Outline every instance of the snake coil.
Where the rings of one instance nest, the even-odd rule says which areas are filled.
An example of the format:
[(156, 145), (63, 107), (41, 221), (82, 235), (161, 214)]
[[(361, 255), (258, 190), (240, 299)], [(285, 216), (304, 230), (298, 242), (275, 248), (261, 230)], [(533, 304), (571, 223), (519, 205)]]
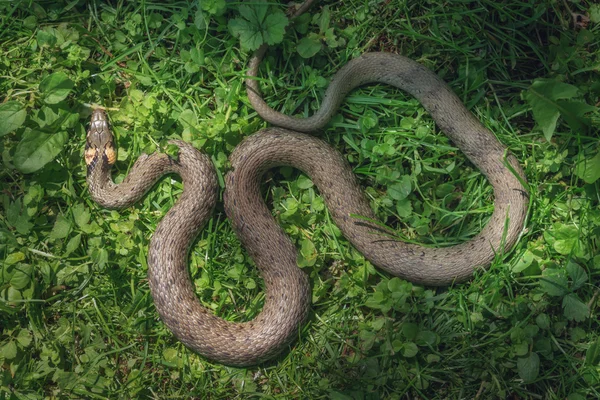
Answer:
[[(289, 165), (300, 169), (310, 176), (322, 195), (335, 222), (348, 240), (374, 264), (394, 275), (425, 285), (443, 285), (468, 279), (475, 268), (487, 266), (497, 254), (510, 249), (517, 240), (526, 216), (528, 197), (524, 186), (525, 178), (519, 163), (495, 137), (466, 108), (446, 84), (428, 69), (405, 57), (384, 53), (368, 53), (350, 62), (333, 77), (319, 112), (308, 119), (298, 119), (275, 112), (261, 99), (257, 80), (248, 79), (248, 95), (257, 111), (264, 119), (280, 127), (263, 130), (245, 139), (231, 155), (232, 171), (226, 176), (225, 209), (239, 237), (259, 269), (265, 284), (265, 302), (262, 312), (252, 321), (241, 323), (229, 322), (217, 317), (198, 301), (187, 268), (187, 257), (190, 245), (212, 212), (217, 196), (216, 172), (208, 157), (184, 142), (172, 141), (180, 149), (177, 161), (161, 153), (140, 156), (123, 182), (116, 186), (110, 176), (110, 168), (116, 159), (112, 135), (103, 110), (93, 112), (85, 150), (90, 195), (103, 207), (124, 208), (139, 200), (163, 174), (174, 173), (181, 175), (184, 186), (183, 194), (160, 222), (151, 240), (148, 258), (148, 277), (153, 298), (162, 320), (184, 344), (206, 357), (225, 364), (240, 366), (256, 364), (277, 354), (295, 338), (306, 317), (310, 299), (310, 289), (306, 276), (296, 265), (297, 249), (275, 221), (264, 202), (259, 189), (263, 173), (274, 166)], [(460, 245), (444, 248), (429, 248), (401, 242), (381, 235), (381, 228), (367, 221), (375, 217), (350, 168), (343, 156), (322, 140), (297, 132), (317, 130), (329, 121), (346, 94), (355, 87), (369, 82), (383, 82), (407, 91), (416, 97), (431, 114), (438, 125), (487, 178), (494, 188), (495, 208), (488, 224), (476, 237)], [(260, 60), (258, 56), (251, 64), (249, 75), (255, 77)]]

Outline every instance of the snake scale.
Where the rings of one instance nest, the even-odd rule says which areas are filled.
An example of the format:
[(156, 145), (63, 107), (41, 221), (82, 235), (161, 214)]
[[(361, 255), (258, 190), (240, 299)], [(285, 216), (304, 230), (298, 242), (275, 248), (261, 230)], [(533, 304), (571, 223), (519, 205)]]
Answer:
[[(306, 276), (296, 265), (297, 249), (274, 219), (261, 196), (260, 187), (262, 174), (271, 167), (286, 165), (298, 168), (310, 176), (322, 195), (335, 222), (347, 239), (375, 265), (394, 275), (425, 285), (441, 285), (468, 280), (475, 268), (488, 266), (496, 255), (511, 248), (517, 240), (524, 223), (528, 201), (524, 174), (515, 157), (473, 116), (445, 83), (427, 68), (405, 57), (387, 53), (368, 53), (346, 64), (332, 79), (319, 111), (308, 119), (299, 119), (283, 115), (271, 109), (261, 98), (256, 80), (248, 79), (248, 95), (256, 110), (264, 119), (281, 128), (265, 129), (247, 138), (235, 149), (230, 158), (232, 169), (227, 176), (224, 196), (226, 212), (243, 244), (259, 269), (265, 285), (265, 302), (262, 312), (252, 321), (241, 323), (228, 322), (216, 316), (198, 301), (187, 267), (189, 247), (199, 231), (210, 216), (217, 198), (217, 183), (215, 170), (209, 158), (183, 141), (170, 141), (180, 148), (177, 160), (160, 153), (140, 156), (123, 182), (117, 185), (111, 180), (110, 169), (116, 158), (112, 135), (104, 111), (93, 110), (85, 151), (90, 195), (102, 206), (112, 208), (126, 207), (139, 200), (160, 177), (168, 173), (180, 174), (185, 191), (160, 222), (150, 242), (148, 258), (148, 273), (151, 292), (161, 319), (184, 344), (207, 358), (229, 365), (242, 366), (257, 364), (276, 355), (295, 338), (308, 313), (310, 298), (310, 287)], [(381, 82), (403, 89), (416, 97), (431, 114), (438, 125), (486, 177), (494, 188), (495, 208), (489, 222), (479, 234), (468, 242), (445, 248), (428, 248), (399, 241), (382, 234), (381, 227), (368, 221), (376, 218), (343, 155), (321, 140), (296, 131), (316, 131), (330, 119), (347, 93), (356, 87), (371, 82)], [(248, 76), (255, 76), (260, 60), (260, 55), (252, 60)]]

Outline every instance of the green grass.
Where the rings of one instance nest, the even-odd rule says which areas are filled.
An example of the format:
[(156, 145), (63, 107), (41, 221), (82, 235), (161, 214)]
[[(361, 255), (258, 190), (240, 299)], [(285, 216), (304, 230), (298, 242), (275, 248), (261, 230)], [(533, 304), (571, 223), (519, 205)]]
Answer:
[[(137, 206), (117, 212), (100, 209), (87, 195), (83, 150), (90, 103), (108, 106), (118, 142), (117, 180), (122, 179), (140, 153), (164, 149), (168, 138), (182, 137), (212, 156), (221, 177), (228, 171), (228, 155), (243, 138), (266, 126), (249, 105), (243, 83), (249, 53), (246, 39), (233, 36), (227, 22), (242, 17), (240, 4), (213, 0), (201, 4), (146, 2), (0, 2), (0, 154), (0, 399), (71, 398), (195, 398), (472, 399), (515, 398), (575, 400), (600, 397), (600, 344), (597, 318), (600, 269), (600, 173), (598, 99), (599, 7), (570, 2), (404, 2), (322, 2), (272, 46), (261, 69), (261, 84), (267, 103), (287, 114), (309, 115), (317, 109), (328, 79), (347, 61), (367, 51), (394, 51), (415, 59), (443, 77), (467, 106), (522, 161), (531, 189), (531, 206), (526, 229), (517, 246), (467, 283), (437, 289), (413, 285), (377, 270), (349, 245), (332, 222), (320, 196), (307, 177), (289, 168), (274, 169), (265, 176), (265, 196), (276, 218), (300, 249), (300, 262), (310, 278), (314, 297), (310, 317), (295, 343), (274, 361), (244, 370), (211, 363), (182, 346), (159, 320), (148, 289), (146, 255), (151, 232), (184, 189), (176, 176), (163, 179)], [(493, 212), (492, 187), (439, 130), (417, 101), (398, 90), (376, 84), (355, 90), (321, 136), (348, 157), (378, 216), (407, 241), (439, 245), (460, 243), (477, 234)], [(261, 278), (238, 241), (220, 203), (190, 254), (190, 273), (203, 303), (228, 320), (249, 320), (259, 313), (263, 302)], [(591, 13), (589, 30), (574, 29), (571, 12)], [(312, 46), (324, 45), (313, 58), (303, 59), (295, 49), (302, 40)], [(10, 130), (6, 121), (23, 120)]]

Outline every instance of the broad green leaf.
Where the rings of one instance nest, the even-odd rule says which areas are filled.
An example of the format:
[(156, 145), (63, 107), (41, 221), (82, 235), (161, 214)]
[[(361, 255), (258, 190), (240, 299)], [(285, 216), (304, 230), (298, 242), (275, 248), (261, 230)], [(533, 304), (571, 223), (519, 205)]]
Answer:
[(263, 33), (263, 38), (265, 43), (272, 45), (279, 43), (284, 39), (285, 28), (288, 24), (288, 20), (285, 15), (281, 12), (274, 12), (267, 16), (267, 17), (264, 25), (265, 29)]
[(382, 303), (386, 301), (385, 294), (381, 291), (377, 291), (373, 293), (372, 293), (370, 297), (366, 300), (365, 305), (368, 307), (376, 309), (381, 309), (382, 307)]
[(185, 49), (181, 49), (180, 53), (179, 51), (179, 56), (181, 57), (181, 61), (186, 62), (190, 61), (192, 58), (192, 56), (189, 51)]
[(600, 178), (600, 151), (594, 155), (596, 156), (590, 158), (584, 159), (577, 163), (575, 170), (575, 174), (589, 184), (593, 183)]
[(456, 186), (450, 183), (445, 183), (438, 185), (435, 190), (435, 194), (440, 198), (442, 198), (452, 193), (456, 190)]
[(513, 345), (513, 350), (516, 356), (522, 356), (526, 355), (529, 351), (529, 344), (526, 342), (520, 342), (522, 343), (517, 343)]
[(246, 20), (255, 25), (258, 26), (263, 22), (267, 13), (268, 7), (268, 3), (263, 0), (257, 0), (251, 5), (242, 5), (238, 8), (240, 13)]
[(299, 204), (297, 200), (293, 198), (286, 198), (283, 206), (285, 210), (281, 215), (283, 218), (287, 218), (295, 214), (298, 210)]
[[(379, 122), (377, 115), (371, 110), (367, 110), (363, 116), (358, 119), (358, 125), (362, 133), (367, 133), (371, 129), (377, 126)], [(395, 150), (392, 146), (387, 143), (381, 143), (375, 147), (373, 151), (377, 151), (380, 154), (394, 154)], [(378, 148), (378, 150), (375, 149)]]
[[(543, 91), (547, 85), (550, 85), (554, 83), (558, 84), (558, 82), (550, 81), (551, 82), (539, 81), (535, 81), (524, 96), (532, 108), (533, 115), (535, 120), (543, 131), (544, 135), (549, 142), (554, 132), (560, 114), (552, 99), (547, 97)], [(563, 93), (567, 98), (575, 96), (577, 92), (577, 88), (568, 84), (573, 93)]]
[(49, 104), (55, 104), (65, 99), (73, 88), (74, 84), (64, 72), (55, 72), (41, 81), (39, 88), (44, 98), (44, 101)]
[(409, 175), (403, 175), (398, 182), (388, 187), (387, 192), (389, 196), (395, 200), (400, 201), (406, 199), (409, 194), (411, 193), (412, 189), (411, 181)]
[(575, 343), (579, 342), (587, 338), (588, 332), (584, 329), (578, 326), (574, 326), (574, 327), (570, 329), (570, 340)]
[(540, 328), (537, 325), (529, 324), (523, 328), (523, 334), (524, 334), (526, 338), (533, 339), (537, 336), (538, 333)]
[(126, 385), (130, 387), (136, 387), (136, 385), (139, 385), (140, 379), (142, 375), (142, 371), (138, 369), (132, 369), (129, 373), (127, 377), (127, 381)]
[(10, 101), (0, 105), (0, 137), (5, 135), (17, 129), (24, 123), (27, 113), (25, 108), (19, 103), (15, 101)]
[(316, 17), (320, 32), (324, 32), (330, 27), (331, 19), (331, 13), (328, 5), (325, 5), (320, 12), (317, 17)]
[(62, 215), (58, 215), (53, 228), (50, 234), (50, 239), (60, 239), (65, 238), (69, 234), (71, 227), (71, 221), (66, 218)]
[(94, 249), (91, 253), (90, 255), (95, 264), (96, 264), (101, 267), (105, 266), (108, 262), (109, 257), (108, 253), (106, 249)]
[(555, 225), (554, 233), (554, 237), (559, 240), (564, 239), (577, 239), (579, 236), (579, 227), (572, 225), (567, 225), (559, 223)]
[(215, 15), (220, 15), (224, 12), (226, 8), (226, 4), (225, 0), (204, 0), (200, 2), (202, 9), (202, 10), (206, 11), (210, 14)]
[(437, 363), (440, 361), (441, 357), (438, 355), (432, 354), (428, 354), (426, 358), (426, 360), (428, 364)]
[(552, 244), (555, 250), (561, 254), (566, 255), (571, 254), (574, 249), (579, 242), (579, 230), (575, 225), (570, 225), (556, 224), (554, 231), (551, 234), (555, 240)]
[(567, 239), (563, 239), (555, 241), (553, 245), (554, 249), (560, 254), (565, 255), (570, 255), (573, 250), (578, 242), (579, 241), (575, 238), (571, 238)]
[(414, 323), (404, 323), (402, 326), (402, 332), (405, 338), (411, 341), (415, 339), (419, 331), (419, 326)]
[(285, 31), (288, 21), (284, 13), (277, 9), (272, 9), (268, 14), (269, 6), (267, 2), (262, 1), (256, 2), (251, 5), (240, 5), (239, 10), (243, 18), (234, 18), (229, 21), (228, 27), (233, 36), (239, 37), (242, 47), (251, 50), (256, 50), (264, 43), (271, 45), (279, 43), (283, 40), (283, 35)]
[(415, 356), (418, 352), (418, 348), (416, 344), (411, 342), (404, 343), (404, 344), (402, 348), (402, 355), (405, 357), (410, 358)]
[(23, 295), (21, 290), (17, 289), (11, 285), (8, 289), (7, 294), (7, 300), (12, 302), (13, 301), (18, 301), (23, 300)]
[(310, 179), (304, 175), (300, 175), (298, 179), (297, 180), (297, 184), (298, 188), (303, 189), (308, 189), (314, 186), (314, 184), (311, 179)]
[(318, 212), (323, 210), (326, 208), (325, 205), (324, 201), (322, 197), (314, 197), (311, 201), (311, 209)]
[(68, 138), (67, 133), (63, 131), (53, 134), (48, 134), (33, 130), (27, 129), (24, 134), (21, 142), (17, 145), (13, 160), (15, 167), (23, 173), (31, 173), (40, 169), (55, 158), (62, 150)]
[(600, 21), (600, 4), (590, 4), (589, 9), (589, 16), (591, 21), (595, 23), (599, 23)]
[(406, 218), (410, 216), (413, 210), (412, 204), (410, 200), (409, 199), (405, 199), (397, 202), (396, 207), (396, 211), (399, 217)]
[(579, 265), (571, 260), (569, 260), (566, 267), (567, 272), (572, 281), (571, 289), (576, 290), (582, 286), (588, 280), (588, 276), (585, 270)]
[(31, 217), (27, 211), (27, 207), (22, 203), (24, 203), (22, 198), (17, 198), (15, 201), (10, 203), (6, 211), (7, 222), (16, 229), (18, 233), (25, 235), (29, 233), (34, 224), (30, 221)]
[(17, 335), (16, 338), (17, 342), (23, 347), (28, 347), (30, 344), (32, 340), (32, 336), (30, 332), (26, 329), (21, 329)]
[[(194, 22), (194, 26), (200, 30), (205, 30), (208, 24), (209, 16), (204, 13), (201, 9), (198, 9), (195, 14)], [(186, 25), (183, 21), (179, 20), (176, 24), (177, 28), (181, 30), (185, 29)]]
[(107, 11), (102, 11), (100, 15), (101, 15), (101, 19), (104, 23), (109, 24), (110, 24), (114, 23), (115, 19), (115, 14), (106, 10)]
[(362, 330), (359, 332), (359, 336), (361, 343), (361, 348), (365, 351), (366, 351), (372, 348), (376, 338), (376, 334), (373, 332), (369, 330)]
[(132, 89), (134, 88), (130, 89), (128, 93), (130, 98), (133, 100), (138, 103), (142, 103), (146, 97), (144, 91), (143, 91), (139, 89)]
[(190, 60), (191, 61), (187, 61), (184, 65), (185, 70), (190, 74), (193, 74), (198, 72), (199, 70), (200, 72), (200, 66), (192, 61)]
[(166, 348), (163, 352), (163, 357), (167, 362), (175, 364), (179, 361), (180, 358), (178, 352), (175, 348)]
[(67, 243), (65, 251), (64, 256), (66, 256), (70, 254), (78, 248), (79, 248), (81, 241), (81, 234), (77, 234), (77, 235), (71, 238)]
[(580, 301), (577, 295), (571, 293), (565, 296), (562, 303), (563, 308), (565, 317), (569, 320), (573, 320), (579, 322), (584, 321), (589, 315), (589, 310), (588, 306), (584, 303)]
[(34, 268), (30, 265), (25, 264), (21, 264), (15, 267), (15, 271), (10, 281), (12, 287), (19, 290), (23, 289), (29, 286), (32, 277), (33, 269)]
[(434, 332), (425, 330), (426, 331), (419, 331), (418, 336), (417, 334), (416, 340), (417, 344), (421, 346), (432, 346), (437, 343), (438, 338), (436, 334)]
[(293, 22), (294, 28), (294, 30), (300, 34), (305, 35), (306, 35), (309, 29), (309, 25), (312, 19), (312, 17), (309, 13), (305, 13), (301, 15), (294, 18)]
[(335, 48), (346, 43), (344, 39), (338, 39), (336, 35), (335, 36), (335, 31), (332, 27), (327, 29), (324, 33), (326, 45), (331, 48)]
[(255, 289), (257, 285), (253, 278), (246, 278), (245, 281), (244, 286), (248, 289)]
[(526, 250), (524, 254), (522, 256), (515, 264), (511, 270), (515, 273), (519, 273), (528, 268), (532, 263), (534, 259), (534, 256), (532, 252), (528, 250)]
[(182, 136), (184, 140), (190, 141), (192, 138), (192, 134), (196, 135), (200, 133), (197, 128), (198, 124), (198, 120), (196, 114), (192, 110), (186, 109), (179, 115), (178, 120), (181, 124), (183, 128)]
[(589, 119), (584, 117), (584, 114), (594, 112), (598, 108), (581, 101), (570, 101), (558, 100), (557, 103), (560, 108), (561, 115), (565, 120), (572, 130), (579, 131), (585, 129), (585, 127), (590, 125)]
[(321, 50), (322, 46), (321, 42), (318, 37), (314, 38), (310, 36), (301, 39), (297, 46), (297, 51), (300, 56), (304, 58), (309, 58), (315, 55)]
[(10, 340), (0, 348), (0, 359), (10, 360), (16, 357), (17, 353), (17, 348), (16, 343), (12, 340)]
[(56, 31), (53, 27), (45, 27), (37, 31), (36, 38), (37, 42), (40, 47), (51, 47), (55, 46), (57, 42)]
[[(407, 282), (397, 277), (392, 277), (387, 283), (387, 289), (392, 293), (402, 294), (406, 294), (411, 291), (410, 290), (408, 284), (407, 286)], [(386, 282), (382, 282), (383, 285)]]
[(524, 95), (524, 97), (528, 102), (532, 108), (534, 119), (541, 128), (546, 139), (549, 141), (554, 133), (559, 116), (563, 116), (572, 128), (577, 128), (586, 123), (582, 115), (596, 108), (583, 103), (579, 102), (569, 102), (563, 100), (571, 99), (577, 95), (579, 89), (575, 86), (553, 80), (546, 80), (540, 79), (535, 81)]
[(73, 216), (76, 224), (83, 229), (87, 226), (90, 219), (91, 214), (82, 203), (78, 203), (72, 207)]
[(535, 380), (538, 376), (539, 372), (539, 365), (540, 363), (538, 353), (533, 352), (527, 357), (517, 359), (517, 367), (519, 375), (525, 382), (531, 382)]
[[(240, 39), (240, 43), (243, 48), (250, 50), (256, 50), (264, 43), (262, 35), (259, 30), (259, 27), (250, 23), (249, 21), (239, 18), (235, 18), (229, 21), (228, 26), (232, 34)], [(239, 7), (242, 8), (243, 6)]]
[(24, 253), (19, 251), (20, 252), (15, 252), (8, 255), (6, 257), (4, 260), (4, 264), (7, 265), (13, 265), (24, 260), (25, 259), (25, 255)]
[(205, 63), (205, 59), (204, 50), (193, 47), (190, 51), (190, 57), (193, 62), (198, 65), (204, 65)]
[(56, 131), (69, 128), (75, 128), (79, 123), (79, 115), (76, 113), (62, 108), (54, 109), (48, 106), (43, 106), (32, 114), (32, 120), (36, 122), (42, 128), (47, 132), (51, 130)]
[(299, 267), (312, 266), (315, 264), (318, 255), (315, 247), (313, 243), (308, 239), (302, 239), (297, 261)]
[(399, 352), (403, 347), (403, 342), (400, 340), (397, 339), (392, 341), (391, 346), (394, 352)]
[(543, 313), (540, 313), (536, 318), (536, 323), (539, 328), (544, 330), (549, 329), (551, 322), (550, 318), (547, 314)]
[(533, 342), (533, 349), (540, 355), (544, 356), (544, 358), (552, 360), (554, 356), (553, 353), (552, 341), (546, 337), (537, 337)]
[(33, 30), (38, 26), (38, 22), (36, 17), (35, 15), (31, 15), (23, 19), (23, 26), (29, 29)]
[(586, 352), (585, 363), (585, 365), (597, 365), (600, 361), (600, 339), (592, 343)]
[(384, 325), (386, 321), (386, 318), (380, 317), (371, 322), (371, 326), (374, 330), (379, 331)]
[(563, 270), (555, 269), (545, 269), (542, 274), (543, 275), (540, 279), (540, 285), (542, 289), (548, 294), (552, 296), (563, 296), (569, 292), (568, 287), (568, 280)]

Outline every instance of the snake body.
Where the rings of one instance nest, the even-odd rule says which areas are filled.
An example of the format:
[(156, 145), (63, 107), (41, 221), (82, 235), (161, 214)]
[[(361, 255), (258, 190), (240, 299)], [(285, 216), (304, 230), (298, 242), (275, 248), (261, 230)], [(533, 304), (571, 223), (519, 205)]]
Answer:
[[(240, 239), (260, 270), (265, 283), (265, 302), (262, 312), (252, 321), (241, 323), (229, 322), (217, 317), (198, 301), (187, 270), (187, 255), (190, 244), (210, 215), (216, 199), (216, 174), (209, 158), (182, 141), (173, 141), (180, 149), (177, 161), (161, 153), (141, 156), (123, 182), (117, 186), (110, 178), (110, 168), (115, 159), (112, 138), (104, 113), (98, 109), (93, 113), (85, 151), (90, 195), (104, 207), (125, 207), (136, 201), (165, 173), (181, 174), (184, 186), (183, 194), (160, 222), (151, 240), (148, 258), (148, 273), (151, 292), (162, 320), (184, 344), (206, 357), (225, 364), (240, 366), (256, 364), (276, 355), (297, 336), (299, 328), (306, 319), (310, 296), (310, 288), (306, 276), (296, 265), (297, 249), (276, 222), (264, 202), (259, 189), (263, 173), (270, 168), (282, 165), (294, 166), (308, 174), (319, 189), (337, 225), (358, 250), (376, 265), (395, 275), (426, 285), (441, 285), (468, 279), (475, 268), (487, 266), (497, 253), (505, 251), (514, 245), (522, 228), (527, 208), (527, 193), (522, 183), (526, 180), (518, 162), (496, 138), (474, 118), (443, 81), (426, 68), (404, 57), (380, 53), (370, 53), (359, 57), (340, 70), (332, 80), (320, 110), (315, 116), (305, 120), (285, 116), (271, 109), (261, 100), (256, 81), (248, 82), (249, 96), (261, 116), (274, 124), (292, 129), (274, 128), (263, 130), (245, 139), (231, 154), (232, 171), (226, 176), (225, 209)], [(322, 140), (294, 131), (313, 131), (326, 124), (346, 94), (355, 87), (370, 82), (383, 82), (404, 89), (419, 99), (440, 127), (485, 175), (494, 188), (495, 210), (487, 226), (472, 240), (453, 247), (432, 249), (393, 240), (381, 232), (381, 227), (368, 221), (375, 217), (350, 168), (342, 155)], [(251, 66), (249, 76), (256, 73), (257, 63)]]
[[(528, 200), (527, 192), (523, 184), (526, 180), (523, 171), (516, 158), (467, 109), (446, 83), (424, 66), (406, 57), (389, 53), (367, 53), (349, 62), (336, 73), (328, 86), (320, 108), (313, 116), (301, 119), (282, 114), (269, 107), (261, 96), (256, 75), (264, 51), (262, 47), (250, 62), (248, 77), (246, 81), (248, 96), (254, 108), (262, 118), (277, 126), (302, 132), (314, 132), (324, 127), (332, 117), (346, 95), (356, 87), (369, 83), (385, 83), (403, 90), (415, 96), (432, 116), (438, 126), (461, 150), (468, 158), (487, 178), (494, 188), (495, 208), (492, 217), (486, 226), (477, 236), (462, 244), (446, 248), (432, 249), (391, 240), (382, 240), (380, 231), (371, 224), (358, 223), (348, 215), (355, 214), (371, 219), (375, 217), (361, 191), (355, 186), (353, 177), (330, 193), (327, 185), (318, 186), (337, 225), (357, 249), (374, 264), (394, 275), (427, 285), (444, 285), (453, 281), (460, 282), (469, 278), (476, 267), (488, 265), (499, 251), (511, 248), (518, 238), (526, 216)], [(297, 150), (297, 155), (286, 161), (286, 165), (298, 166), (315, 180), (320, 179), (318, 171), (312, 172), (299, 166), (300, 159), (309, 156), (307, 151)], [(242, 143), (236, 153), (257, 152), (256, 147)], [(323, 166), (325, 161), (315, 158), (313, 162)], [(336, 167), (324, 165), (326, 170), (337, 171)], [(337, 172), (333, 174), (333, 185), (338, 179)], [(235, 173), (236, 169), (232, 158)]]

